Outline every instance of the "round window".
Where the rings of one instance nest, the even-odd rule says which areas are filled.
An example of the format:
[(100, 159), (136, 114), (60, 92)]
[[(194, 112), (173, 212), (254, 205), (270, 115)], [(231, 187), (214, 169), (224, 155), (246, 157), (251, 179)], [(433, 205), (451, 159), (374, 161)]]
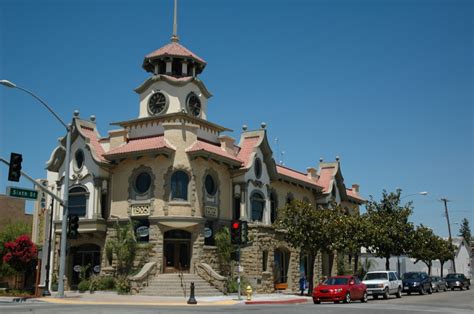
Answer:
[(83, 151), (79, 149), (79, 150), (76, 151), (75, 156), (75, 164), (77, 170), (81, 169), (84, 163), (84, 155)]
[(209, 175), (207, 175), (205, 181), (205, 187), (207, 194), (211, 195), (211, 196), (215, 195), (216, 191), (216, 187), (213, 177)]
[(200, 115), (201, 109), (201, 103), (199, 98), (196, 94), (192, 93), (191, 92), (188, 96), (187, 101), (187, 108), (188, 112), (192, 114), (193, 116), (197, 117)]
[(135, 184), (136, 191), (141, 194), (142, 194), (148, 191), (150, 187), (151, 183), (151, 178), (150, 174), (146, 172), (143, 172), (139, 174), (136, 179)]
[(260, 178), (262, 174), (262, 164), (260, 159), (258, 157), (255, 161), (255, 174), (257, 178)]

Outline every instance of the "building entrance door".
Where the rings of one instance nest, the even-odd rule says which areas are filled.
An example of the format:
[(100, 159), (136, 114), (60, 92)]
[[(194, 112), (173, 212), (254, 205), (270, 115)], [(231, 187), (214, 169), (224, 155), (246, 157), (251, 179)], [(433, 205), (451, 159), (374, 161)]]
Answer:
[(189, 272), (190, 258), (191, 245), (190, 244), (191, 234), (183, 230), (171, 230), (166, 232), (165, 231), (164, 244), (164, 269), (163, 267), (165, 273), (170, 273), (182, 271), (185, 272)]

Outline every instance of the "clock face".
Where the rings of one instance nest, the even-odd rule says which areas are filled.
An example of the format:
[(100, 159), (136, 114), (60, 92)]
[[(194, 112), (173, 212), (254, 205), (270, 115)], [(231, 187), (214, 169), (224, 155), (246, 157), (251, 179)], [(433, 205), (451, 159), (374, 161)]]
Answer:
[(192, 93), (188, 96), (187, 101), (187, 106), (188, 112), (192, 114), (193, 116), (197, 117), (200, 115), (201, 109), (201, 103), (198, 96), (193, 93)]
[(165, 110), (167, 105), (167, 101), (166, 97), (163, 93), (159, 92), (154, 92), (156, 93), (152, 94), (148, 102), (148, 107), (149, 113), (153, 115), (157, 115), (163, 113)]

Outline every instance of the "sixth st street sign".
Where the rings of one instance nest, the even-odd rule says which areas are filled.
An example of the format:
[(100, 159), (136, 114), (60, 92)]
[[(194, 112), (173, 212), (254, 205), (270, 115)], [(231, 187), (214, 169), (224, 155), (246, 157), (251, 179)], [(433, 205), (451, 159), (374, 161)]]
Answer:
[(7, 195), (14, 197), (23, 198), (32, 200), (36, 200), (38, 196), (38, 191), (29, 189), (18, 188), (14, 187), (7, 187)]

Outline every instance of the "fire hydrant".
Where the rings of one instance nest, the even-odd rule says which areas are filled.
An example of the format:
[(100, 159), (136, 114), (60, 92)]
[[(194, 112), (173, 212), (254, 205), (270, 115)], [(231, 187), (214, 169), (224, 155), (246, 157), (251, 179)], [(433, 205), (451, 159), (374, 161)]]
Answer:
[(246, 289), (247, 299), (249, 301), (250, 301), (252, 297), (252, 293), (253, 291), (250, 285), (248, 285)]

